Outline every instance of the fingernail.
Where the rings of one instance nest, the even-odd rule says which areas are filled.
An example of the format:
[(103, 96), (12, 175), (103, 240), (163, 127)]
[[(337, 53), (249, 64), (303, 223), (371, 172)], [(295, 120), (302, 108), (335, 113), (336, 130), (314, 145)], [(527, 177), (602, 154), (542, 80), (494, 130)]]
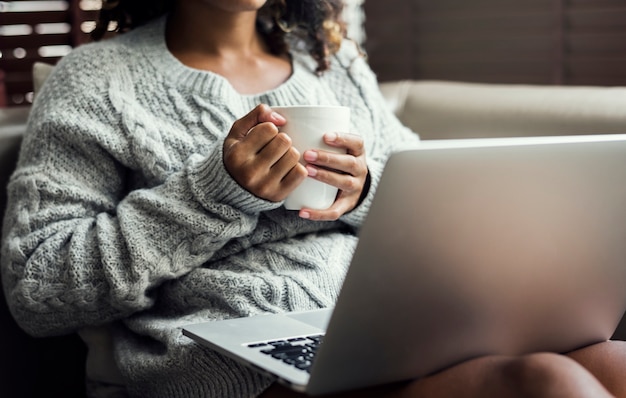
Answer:
[(275, 121), (282, 122), (286, 122), (286, 119), (280, 114), (276, 112), (272, 112), (271, 115), (271, 116)]
[(300, 211), (299, 214), (300, 217), (305, 219), (309, 219), (310, 217), (310, 213), (306, 211)]
[(307, 165), (306, 168), (309, 176), (313, 177), (317, 175), (317, 169), (311, 166)]
[(308, 150), (304, 152), (303, 156), (304, 160), (308, 161), (309, 162), (313, 162), (317, 160), (318, 156), (317, 152), (316, 151)]
[(333, 142), (334, 141), (338, 138), (338, 134), (333, 132), (329, 133), (326, 133), (325, 136), (326, 140), (329, 141)]

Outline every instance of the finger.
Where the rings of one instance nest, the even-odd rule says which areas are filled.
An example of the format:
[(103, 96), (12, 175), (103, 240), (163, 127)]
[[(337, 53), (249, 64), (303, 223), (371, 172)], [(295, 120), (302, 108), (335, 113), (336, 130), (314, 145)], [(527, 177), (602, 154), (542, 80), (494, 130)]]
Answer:
[[(241, 144), (246, 146), (255, 153), (259, 153), (276, 138), (279, 134), (284, 135), (286, 134), (281, 134), (278, 129), (273, 123), (266, 122), (257, 125), (248, 131), (247, 135), (240, 140)], [(289, 138), (281, 137), (274, 143), (274, 147), (284, 146), (285, 150), (292, 144)]]
[[(307, 174), (304, 166), (297, 162), (291, 163), (292, 167), (288, 168), (286, 165), (290, 163), (289, 161), (285, 162), (278, 161), (276, 165), (260, 175), (255, 186), (254, 192), (259, 196), (275, 202), (283, 200), (305, 179)], [(294, 156), (286, 154), (289, 157)]]
[(269, 122), (278, 125), (283, 125), (286, 121), (282, 116), (275, 112), (273, 112), (269, 106), (265, 104), (260, 104), (243, 117), (234, 122), (234, 123), (229, 134), (232, 138), (240, 139), (247, 135), (249, 131), (259, 124)]
[(356, 134), (348, 133), (341, 133), (331, 132), (324, 135), (324, 141), (327, 145), (340, 148), (346, 148), (347, 152), (348, 153), (355, 156), (361, 156), (364, 152), (364, 142), (361, 136)]
[(258, 155), (263, 149), (278, 133), (277, 127), (271, 123), (262, 123), (252, 128), (247, 135), (240, 139), (231, 138), (227, 138), (224, 143), (224, 154), (225, 158), (229, 159), (229, 163), (233, 162), (237, 165), (247, 161), (255, 161)]
[(298, 185), (300, 185), (307, 176), (306, 168), (297, 162), (286, 174), (281, 181), (281, 186), (285, 192), (290, 192), (294, 190)]
[[(257, 156), (258, 162), (269, 165), (270, 168), (275, 168), (274, 173), (281, 173), (282, 170), (285, 174), (290, 169), (298, 162), (300, 155), (293, 147), (291, 138), (284, 133), (277, 133), (266, 142), (262, 148), (258, 151)], [(257, 135), (256, 130), (249, 135)]]
[(363, 157), (357, 157), (351, 154), (341, 154), (320, 150), (313, 149), (305, 151), (303, 155), (304, 161), (311, 165), (316, 166), (311, 168), (311, 170), (316, 169), (321, 172), (323, 168), (335, 170), (335, 172), (357, 176), (365, 172), (366, 167), (363, 163)]
[(314, 221), (333, 221), (339, 219), (340, 216), (344, 214), (352, 208), (348, 200), (337, 199), (330, 208), (322, 210), (318, 210), (314, 209), (304, 208), (299, 211), (299, 217), (307, 219)]
[(351, 174), (345, 173), (338, 173), (337, 171), (320, 168), (310, 165), (306, 165), (307, 175), (312, 178), (319, 181), (335, 187), (344, 192), (351, 193), (362, 189), (362, 182), (363, 178), (357, 177)]

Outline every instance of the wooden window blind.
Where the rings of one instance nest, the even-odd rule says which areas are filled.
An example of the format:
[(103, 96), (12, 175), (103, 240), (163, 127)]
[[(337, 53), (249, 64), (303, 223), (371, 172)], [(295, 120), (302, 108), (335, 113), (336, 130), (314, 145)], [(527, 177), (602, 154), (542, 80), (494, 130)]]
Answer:
[(583, 85), (626, 85), (626, 0), (423, 0), (367, 0), (365, 4), (366, 49), (373, 69), (377, 72), (381, 81), (401, 79), (436, 79), (481, 82)]
[(96, 26), (93, 22), (101, 5), (100, 0), (34, 0), (32, 1), (10, 1), (0, 2), (0, 77), (0, 92), (4, 90), (4, 100), (0, 99), (0, 105), (3, 101), (5, 106), (25, 105), (32, 101), (32, 78), (31, 72), (33, 63), (39, 61), (55, 63), (73, 47), (89, 40), (88, 33)]

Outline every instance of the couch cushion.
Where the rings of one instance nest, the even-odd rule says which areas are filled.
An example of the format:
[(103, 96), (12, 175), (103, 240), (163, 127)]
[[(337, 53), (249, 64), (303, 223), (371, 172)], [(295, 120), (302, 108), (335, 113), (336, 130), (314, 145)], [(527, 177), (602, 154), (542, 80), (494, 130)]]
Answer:
[(34, 93), (38, 93), (43, 83), (47, 78), (54, 68), (54, 65), (46, 63), (40, 62), (35, 62), (33, 65), (33, 83)]

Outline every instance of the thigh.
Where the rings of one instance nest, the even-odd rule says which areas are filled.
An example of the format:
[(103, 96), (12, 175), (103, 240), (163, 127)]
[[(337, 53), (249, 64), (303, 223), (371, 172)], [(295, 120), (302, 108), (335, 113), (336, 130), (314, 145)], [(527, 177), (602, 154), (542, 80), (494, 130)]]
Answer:
[[(325, 398), (378, 398), (382, 397), (397, 398), (425, 398), (429, 397), (444, 398), (455, 398), (462, 397), (467, 398), (512, 397), (517, 396), (517, 390), (506, 375), (506, 370), (517, 358), (498, 356), (487, 356), (464, 362), (430, 376), (413, 381), (374, 387), (356, 391), (352, 391), (325, 396)], [(282, 386), (275, 384), (266, 391), (261, 398), (304, 398), (306, 395), (293, 392)]]
[[(406, 383), (399, 383), (326, 396), (328, 398), (376, 398), (380, 397), (401, 398), (459, 398), (476, 398), (555, 397), (592, 397), (596, 398), (611, 396), (597, 377), (574, 357), (590, 364), (592, 357), (601, 363), (604, 359), (595, 357), (602, 351), (598, 348), (572, 353), (574, 358), (552, 353), (538, 353), (518, 357), (488, 356), (473, 359), (454, 366), (430, 376)], [(279, 385), (274, 385), (263, 394), (262, 398), (290, 398), (305, 397), (305, 395), (293, 392)], [(596, 363), (597, 371), (603, 367)]]
[(612, 340), (592, 345), (568, 353), (567, 356), (578, 362), (597, 378), (612, 394), (618, 397), (626, 397), (626, 341), (610, 341)]

